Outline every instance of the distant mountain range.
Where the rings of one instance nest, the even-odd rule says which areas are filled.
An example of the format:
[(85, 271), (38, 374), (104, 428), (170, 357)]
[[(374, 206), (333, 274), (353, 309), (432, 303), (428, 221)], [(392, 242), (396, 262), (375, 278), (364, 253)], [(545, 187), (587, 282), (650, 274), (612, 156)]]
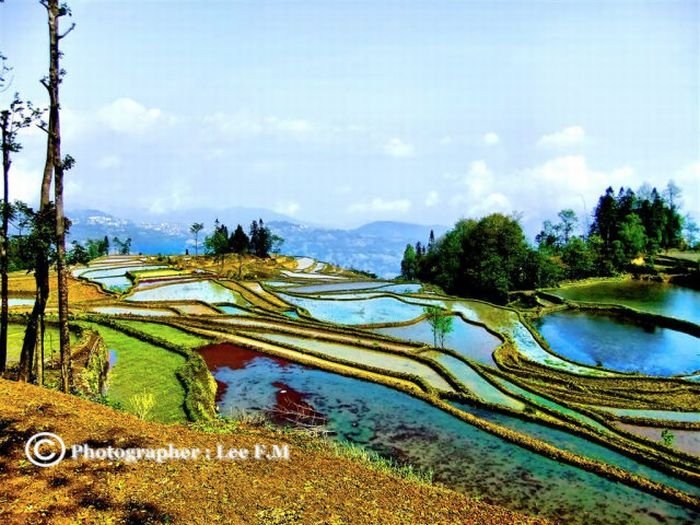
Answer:
[(386, 278), (397, 276), (400, 271), (400, 263), (406, 244), (420, 241), (426, 244), (431, 228), (437, 237), (447, 231), (447, 227), (439, 225), (421, 225), (391, 221), (373, 222), (351, 230), (333, 229), (295, 222), (292, 218), (267, 210), (250, 208), (232, 208), (225, 210), (190, 210), (169, 214), (166, 221), (162, 216), (152, 216), (135, 212), (128, 212), (130, 219), (122, 218), (97, 210), (74, 210), (68, 214), (73, 224), (70, 233), (70, 240), (83, 241), (90, 238), (115, 237), (132, 239), (132, 253), (173, 255), (184, 253), (186, 249), (194, 251), (194, 239), (188, 230), (193, 222), (203, 222), (206, 228), (200, 235), (200, 246), (207, 233), (211, 231), (213, 223), (216, 218), (231, 228), (240, 223), (247, 230), (252, 220), (262, 217), (268, 227), (285, 240), (280, 250), (283, 254), (308, 256), (345, 267), (369, 271)]

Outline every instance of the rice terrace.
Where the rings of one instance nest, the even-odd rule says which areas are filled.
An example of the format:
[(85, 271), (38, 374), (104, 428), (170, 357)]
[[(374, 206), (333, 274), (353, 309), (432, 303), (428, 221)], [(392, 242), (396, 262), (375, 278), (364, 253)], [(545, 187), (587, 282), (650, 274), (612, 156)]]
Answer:
[[(530, 152), (504, 153), (508, 140), (532, 140), (529, 124), (513, 134), (474, 131), (411, 143), (394, 137), (365, 155), (356, 151), (381, 135), (380, 115), (397, 125), (410, 98), (420, 99), (448, 123), (453, 109), (434, 94), (463, 95), (420, 80), (429, 66), (448, 74), (415, 44), (429, 38), (450, 64), (485, 63), (471, 52), (487, 42), (492, 57), (519, 56), (501, 19), (526, 20), (519, 4), (411, 7), (300, 3), (296, 6), (180, 2), (177, 14), (146, 2), (140, 19), (131, 3), (74, 1), (76, 12), (55, 0), (1, 4), (3, 34), (13, 18), (31, 35), (48, 33), (48, 47), (0, 38), (4, 190), (0, 252), (0, 520), (4, 523), (224, 523), (270, 525), (313, 524), (469, 524), (690, 525), (700, 522), (700, 247), (698, 239), (698, 162), (662, 179), (643, 168), (595, 171), (576, 150), (603, 155), (603, 113), (594, 139), (580, 125), (542, 136)], [(135, 53), (134, 70), (120, 69), (127, 77), (181, 59), (201, 78), (200, 56), (211, 66), (211, 86), (188, 85), (182, 94), (204, 116), (183, 111), (150, 109), (128, 98), (82, 115), (70, 80), (74, 70), (99, 66), (79, 28), (84, 15), (87, 36), (103, 31)], [(346, 80), (349, 107), (371, 106), (366, 126), (253, 115), (257, 102), (280, 106), (301, 80), (279, 56), (292, 53), (318, 82), (304, 83), (322, 112), (340, 120), (346, 109), (324, 106), (337, 76)], [(608, 40), (594, 51), (576, 37), (580, 19), (601, 25), (600, 35), (618, 34), (580, 1), (565, 8), (533, 2), (542, 19), (515, 33), (537, 49), (539, 30), (573, 31), (575, 60), (588, 65), (588, 56), (638, 64)], [(655, 23), (668, 46), (687, 37), (682, 15), (698, 15), (698, 6), (663, 6), (641, 0), (609, 9), (630, 36)], [(24, 62), (50, 49), (46, 109), (5, 91), (25, 89)], [(447, 171), (438, 190), (407, 192), (429, 178), (425, 165), (476, 154), (464, 176)], [(133, 32), (143, 48), (127, 45), (115, 32), (137, 21), (157, 26), (172, 47)], [(412, 78), (405, 98), (385, 98), (377, 79), (401, 92), (385, 69)], [(188, 49), (161, 28), (161, 16), (199, 35)], [(253, 65), (244, 57), (219, 56), (218, 39), (239, 43), (265, 65)], [(253, 108), (226, 115), (209, 104), (237, 94)], [(215, 68), (208, 51), (250, 74), (234, 80)], [(372, 92), (344, 77), (347, 57), (356, 62)], [(558, 156), (528, 169), (507, 164), (529, 156)], [(678, 94), (679, 125), (698, 107)], [(395, 201), (361, 192), (357, 184), (395, 192)], [(530, 70), (493, 96), (514, 97), (514, 85), (538, 74)], [(557, 111), (584, 116), (550, 92)], [(312, 14), (323, 17), (338, 33), (308, 24)], [(98, 74), (81, 72), (75, 84), (102, 83)], [(501, 41), (468, 21), (472, 15), (501, 35)], [(550, 49), (540, 59), (545, 63), (572, 59)], [(379, 24), (365, 15), (377, 11), (400, 21)], [(278, 71), (285, 90), (271, 89), (271, 70)], [(330, 154), (338, 171), (319, 170)], [(458, 105), (468, 121), (480, 112)], [(143, 75), (135, 91), (158, 80)], [(344, 215), (359, 228), (330, 221)], [(457, 21), (468, 24), (475, 35), (465, 36)], [(285, 26), (308, 31), (309, 42)], [(44, 159), (43, 172), (26, 159)], [(310, 208), (314, 221), (295, 217)], [(254, 52), (241, 34), (261, 44)], [(417, 110), (416, 122), (435, 123)], [(78, 161), (61, 151), (74, 147)], [(397, 220), (413, 216), (420, 225)]]

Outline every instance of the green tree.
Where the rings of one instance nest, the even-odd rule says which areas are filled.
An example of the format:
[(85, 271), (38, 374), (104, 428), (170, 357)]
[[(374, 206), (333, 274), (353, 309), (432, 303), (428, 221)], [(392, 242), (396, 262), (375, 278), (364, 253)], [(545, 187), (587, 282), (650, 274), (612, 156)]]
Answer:
[(444, 341), (446, 336), (453, 331), (453, 318), (452, 314), (436, 306), (428, 306), (424, 308), (424, 313), (433, 333), (434, 347), (444, 348)]
[(667, 429), (663, 429), (661, 433), (661, 439), (664, 445), (668, 447), (672, 447), (675, 440), (675, 436), (671, 430)]
[(231, 251), (238, 254), (244, 254), (248, 252), (250, 243), (250, 240), (248, 236), (244, 231), (241, 225), (238, 224), (233, 234), (231, 235), (229, 243)]
[(626, 262), (642, 254), (647, 244), (646, 232), (638, 215), (633, 212), (623, 219), (619, 226), (618, 236), (621, 243)]
[(67, 263), (71, 265), (82, 264), (87, 264), (91, 259), (89, 251), (79, 243), (76, 241), (72, 241), (72, 246), (71, 250), (67, 254), (66, 259)]
[(226, 255), (229, 251), (229, 236), (227, 227), (221, 223), (216, 219), (213, 233), (205, 238), (204, 243), (206, 253), (214, 257), (215, 262), (219, 262), (221, 266), (221, 270), (222, 272)]
[(416, 278), (417, 270), (417, 258), (415, 248), (411, 244), (407, 244), (406, 248), (404, 252), (403, 257), (401, 264), (401, 277), (408, 280), (412, 280)]
[(615, 239), (618, 218), (617, 209), (617, 204), (612, 187), (608, 187), (604, 195), (600, 197), (596, 208), (594, 212), (594, 220), (592, 224), (590, 233), (599, 235), (603, 242), (606, 248), (611, 247), (612, 243)]
[(131, 251), (132, 240), (130, 237), (122, 241), (122, 240), (115, 236), (113, 239), (114, 244), (117, 246), (117, 253), (120, 255), (129, 255)]
[[(0, 276), (1, 285), (0, 295), (1, 299), (0, 314), (0, 373), (5, 371), (7, 356), (7, 344), (9, 309), (8, 302), (9, 236), (9, 224), (13, 214), (13, 208), (9, 201), (9, 175), (12, 162), (11, 158), (12, 154), (21, 151), (22, 147), (17, 138), (19, 131), (29, 126), (39, 118), (40, 112), (34, 109), (30, 103), (25, 104), (16, 92), (8, 109), (0, 111), (0, 126), (2, 142), (3, 180), (3, 196), (1, 212), (2, 220), (0, 231)], [(0, 56), (1, 65), (0, 71), (5, 71), (4, 57)]]
[(566, 266), (566, 277), (570, 279), (582, 279), (594, 275), (596, 270), (594, 253), (589, 244), (579, 237), (573, 237), (563, 249), (562, 257), (562, 261)]
[(198, 237), (199, 233), (203, 230), (204, 226), (203, 223), (193, 223), (190, 227), (190, 233), (192, 233), (195, 237), (195, 256), (199, 255), (198, 254)]
[(573, 210), (569, 209), (559, 211), (558, 216), (560, 220), (560, 232), (561, 236), (560, 243), (562, 246), (568, 244), (578, 223), (578, 218)]

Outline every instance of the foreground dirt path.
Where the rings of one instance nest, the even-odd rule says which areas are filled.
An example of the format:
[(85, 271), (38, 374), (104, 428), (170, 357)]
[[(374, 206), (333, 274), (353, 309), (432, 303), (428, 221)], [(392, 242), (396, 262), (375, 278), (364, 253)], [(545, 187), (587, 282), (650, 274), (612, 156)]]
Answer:
[[(337, 457), (326, 448), (304, 438), (266, 429), (241, 429), (232, 434), (203, 433), (182, 426), (148, 423), (110, 408), (37, 387), (0, 380), (0, 522), (4, 524), (77, 523), (135, 523), (328, 524), (513, 524), (546, 522), (470, 499), (446, 489), (422, 485), (372, 470), (359, 462)], [(290, 459), (233, 461), (197, 460), (145, 461), (130, 463), (71, 458), (71, 446), (88, 442), (91, 447), (181, 447), (207, 449), (215, 456), (217, 446), (254, 449), (255, 445), (289, 445)], [(27, 439), (40, 430), (60, 435), (68, 449), (66, 458), (58, 466), (37, 468), (26, 460), (24, 449)]]

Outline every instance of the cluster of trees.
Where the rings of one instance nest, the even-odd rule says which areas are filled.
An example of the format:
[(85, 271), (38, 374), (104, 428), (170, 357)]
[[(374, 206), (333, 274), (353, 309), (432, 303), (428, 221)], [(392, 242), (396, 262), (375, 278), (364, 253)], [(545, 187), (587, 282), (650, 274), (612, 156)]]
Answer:
[(540, 253), (528, 245), (517, 217), (500, 214), (493, 214), (479, 220), (467, 219), (461, 220), (441, 238), (436, 241), (432, 232), (426, 248), (419, 242), (415, 247), (407, 244), (402, 263), (402, 276), (407, 279), (416, 279), (438, 285), (450, 294), (483, 297), (496, 302), (505, 302), (509, 291), (551, 284), (548, 276), (541, 270), (546, 266)]
[[(67, 255), (67, 261), (69, 265), (86, 264), (92, 260), (109, 254), (110, 246), (109, 240), (107, 236), (102, 239), (89, 239), (85, 241), (84, 245), (76, 241), (71, 242), (72, 246)], [(130, 239), (128, 239), (129, 243), (130, 246)]]
[(630, 262), (640, 256), (652, 260), (662, 250), (686, 247), (693, 238), (687, 239), (682, 236), (684, 225), (692, 231), (691, 219), (681, 217), (679, 206), (681, 190), (671, 181), (663, 192), (643, 186), (636, 193), (629, 188), (620, 188), (617, 193), (610, 187), (600, 196), (587, 232), (581, 235), (573, 234), (578, 228), (578, 218), (572, 210), (563, 210), (558, 214), (559, 222), (545, 221), (542, 231), (535, 238), (540, 252), (556, 263), (557, 277), (561, 279), (578, 279), (594, 276), (608, 276), (630, 269)]
[[(216, 219), (213, 232), (204, 239), (204, 246), (207, 254), (218, 258), (222, 261), (227, 254), (235, 253), (240, 255), (249, 254), (262, 258), (268, 258), (271, 252), (276, 252), (283, 242), (282, 238), (272, 233), (270, 229), (265, 225), (262, 219), (252, 221), (247, 235), (239, 223), (231, 234), (228, 227)], [(197, 235), (201, 230), (201, 223), (194, 223), (190, 230)], [(197, 236), (195, 242), (197, 247)]]
[(452, 294), (482, 297), (497, 302), (506, 302), (509, 291), (551, 286), (564, 279), (577, 279), (593, 276), (609, 276), (630, 268), (631, 261), (640, 256), (654, 257), (660, 250), (686, 246), (689, 240), (682, 237), (682, 231), (697, 232), (689, 220), (682, 217), (679, 209), (680, 189), (671, 182), (663, 193), (643, 187), (636, 193), (627, 188), (621, 188), (617, 194), (609, 187), (599, 199), (590, 226), (584, 234), (578, 235), (579, 221), (573, 210), (562, 210), (558, 215), (558, 222), (545, 221), (542, 231), (536, 237), (537, 247), (529, 246), (517, 217), (493, 214), (478, 220), (462, 220), (437, 241), (432, 231), (427, 244), (407, 245), (401, 263), (401, 277), (411, 280), (416, 279), (435, 284)]
[[(2, 212), (2, 230), (0, 234), (0, 272), (2, 276), (0, 319), (0, 373), (5, 372), (7, 356), (8, 296), (8, 274), (12, 247), (8, 231), (10, 222), (18, 208), (9, 203), (9, 176), (13, 155), (22, 149), (18, 139), (19, 130), (34, 124), (47, 134), (46, 158), (41, 183), (38, 210), (24, 209), (25, 216), (31, 218), (28, 226), (31, 232), (21, 242), (27, 243), (20, 247), (26, 260), (32, 262), (36, 287), (34, 306), (28, 318), (20, 358), (18, 380), (43, 383), (44, 355), (44, 316), (50, 289), (49, 272), (55, 262), (58, 285), (58, 305), (60, 380), (61, 390), (68, 392), (72, 387), (72, 368), (68, 319), (68, 275), (66, 245), (66, 233), (70, 223), (64, 216), (64, 175), (76, 163), (70, 155), (63, 156), (61, 148), (59, 89), (66, 72), (60, 66), (60, 42), (74, 29), (75, 23), (62, 33), (59, 29), (59, 19), (72, 15), (67, 5), (56, 0), (39, 0), (47, 15), (49, 34), (49, 72), (41, 81), (48, 94), (48, 119), (44, 119), (45, 111), (34, 108), (31, 103), (23, 101), (17, 93), (7, 108), (0, 112), (0, 126), (2, 134), (3, 174), (4, 189)], [(8, 89), (7, 72), (4, 56), (0, 55), (0, 92)], [(53, 185), (53, 200), (50, 192)]]

